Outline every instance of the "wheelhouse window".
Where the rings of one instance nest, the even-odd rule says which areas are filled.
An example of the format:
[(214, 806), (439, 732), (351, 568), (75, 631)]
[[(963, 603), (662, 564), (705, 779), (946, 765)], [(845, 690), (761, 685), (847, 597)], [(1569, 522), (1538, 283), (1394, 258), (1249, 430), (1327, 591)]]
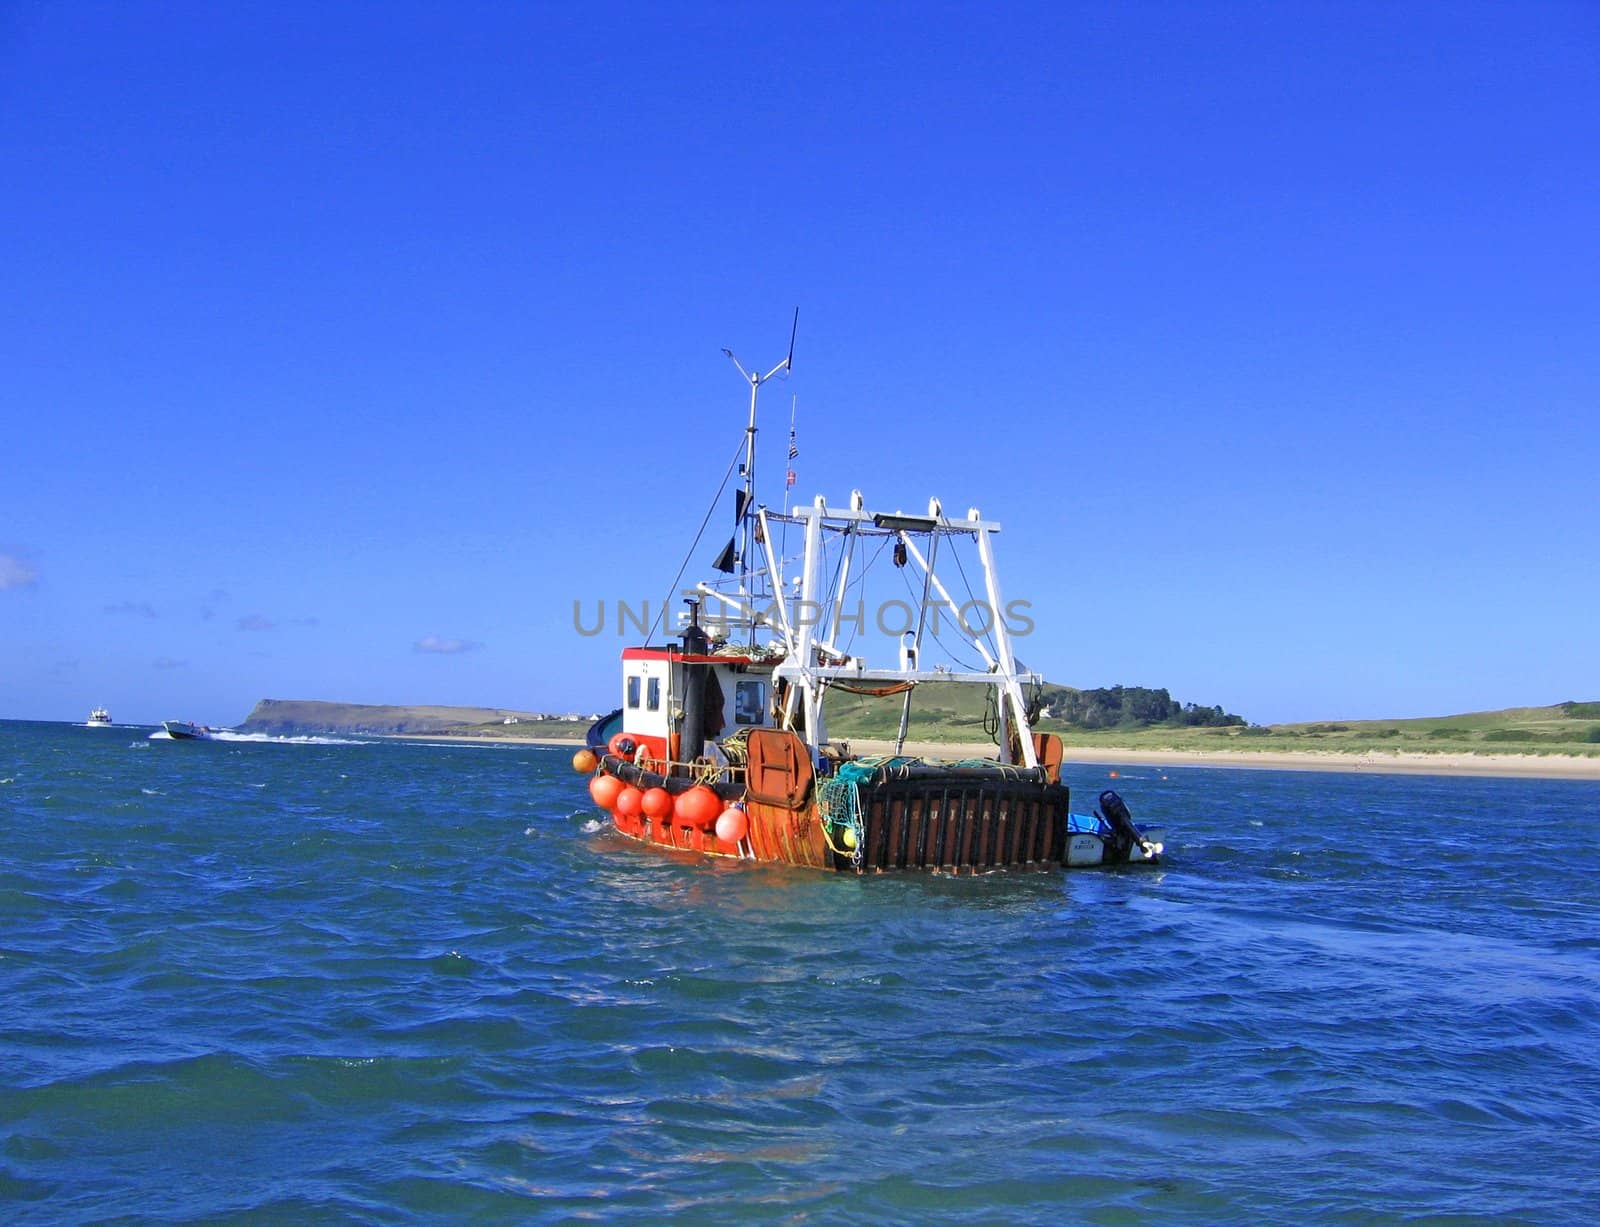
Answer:
[(627, 692), (626, 706), (631, 709), (636, 709), (640, 707), (641, 678), (635, 675), (627, 678)]
[(661, 704), (661, 682), (659, 678), (654, 677), (647, 679), (646, 700), (646, 709), (652, 711), (659, 711)]
[(766, 692), (767, 684), (760, 680), (741, 680), (736, 683), (735, 692), (735, 725), (759, 725), (764, 723), (767, 704)]

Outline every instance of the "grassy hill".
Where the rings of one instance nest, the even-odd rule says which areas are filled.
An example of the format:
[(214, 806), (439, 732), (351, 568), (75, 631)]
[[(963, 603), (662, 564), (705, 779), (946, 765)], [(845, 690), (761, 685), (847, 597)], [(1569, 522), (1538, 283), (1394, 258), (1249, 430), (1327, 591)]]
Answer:
[[(1086, 730), (1055, 719), (1040, 719), (1037, 728), (1059, 734), (1067, 746), (1167, 750), (1244, 750), (1346, 752), (1393, 751), (1451, 753), (1562, 754), (1600, 757), (1600, 702), (1569, 703), (1417, 719), (1328, 721), (1265, 726), (1181, 727), (1162, 725)], [(512, 737), (533, 739), (582, 737), (590, 721), (568, 721), (515, 710), (464, 707), (363, 705), (291, 700), (262, 700), (239, 727), (241, 731), (288, 735), (315, 733)], [(984, 727), (987, 688), (954, 683), (923, 686), (912, 692), (911, 739), (992, 746)], [(894, 739), (904, 696), (877, 698), (834, 692), (827, 703), (830, 736), (871, 740)]]
[(286, 736), (314, 734), (420, 735), (524, 737), (529, 739), (579, 737), (589, 728), (589, 720), (570, 721), (524, 711), (471, 707), (343, 704), (323, 701), (261, 699), (238, 727), (238, 731)]
[[(912, 692), (911, 735), (920, 740), (972, 741), (989, 740), (983, 729), (986, 688), (957, 683), (920, 686)], [(893, 738), (898, 728), (904, 695), (876, 698), (835, 691), (829, 695), (825, 707), (829, 736), (875, 739)]]
[[(1059, 734), (1067, 746), (1211, 751), (1239, 750), (1347, 752), (1392, 751), (1451, 753), (1564, 754), (1600, 757), (1600, 703), (1571, 703), (1416, 719), (1313, 722), (1267, 726), (1196, 727), (1148, 726), (1085, 730), (1059, 720), (1041, 719), (1036, 728)], [(953, 685), (921, 688), (913, 694), (911, 738), (924, 741), (989, 742), (983, 727), (984, 697), (980, 688)], [(903, 696), (876, 699), (836, 694), (829, 701), (829, 733), (837, 737), (882, 740), (896, 735)]]
[[(1120, 732), (1156, 727), (1246, 726), (1246, 720), (1214, 708), (1175, 702), (1166, 690), (1119, 686), (1089, 690), (1044, 683), (1032, 698), (1046, 715), (1037, 724), (1052, 731), (1110, 729)], [(920, 685), (913, 693), (911, 705), (912, 725), (920, 730), (916, 737), (948, 740), (985, 739), (985, 717), (993, 692), (990, 687), (976, 684), (943, 682)], [(896, 733), (904, 702), (904, 694), (879, 698), (855, 695), (839, 687), (829, 696), (829, 730), (841, 736), (879, 738)]]
[(1275, 749), (1395, 750), (1500, 753), (1556, 753), (1600, 756), (1600, 702), (1568, 702), (1544, 707), (1527, 707), (1418, 719), (1323, 722), (1277, 725), (1260, 732), (1250, 728), (1239, 733), (1242, 738)]

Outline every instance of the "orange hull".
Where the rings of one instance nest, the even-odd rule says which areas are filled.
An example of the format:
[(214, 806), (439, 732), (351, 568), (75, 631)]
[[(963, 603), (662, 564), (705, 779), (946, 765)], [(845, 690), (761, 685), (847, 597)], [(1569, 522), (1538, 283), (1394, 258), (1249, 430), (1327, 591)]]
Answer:
[[(673, 812), (655, 819), (640, 813), (611, 813), (618, 832), (658, 848), (857, 873), (911, 870), (952, 873), (1061, 866), (1065, 860), (1069, 826), (1069, 791), (1043, 771), (966, 767), (895, 766), (878, 770), (854, 783), (850, 819), (829, 824), (805, 744), (792, 734), (763, 730), (751, 736), (743, 782), (726, 781), (715, 786), (720, 801), (743, 810), (746, 830), (737, 843), (720, 838), (709, 824), (684, 821)], [(659, 787), (680, 795), (695, 785), (692, 776), (675, 778), (609, 754), (600, 760), (599, 772), (642, 791)]]

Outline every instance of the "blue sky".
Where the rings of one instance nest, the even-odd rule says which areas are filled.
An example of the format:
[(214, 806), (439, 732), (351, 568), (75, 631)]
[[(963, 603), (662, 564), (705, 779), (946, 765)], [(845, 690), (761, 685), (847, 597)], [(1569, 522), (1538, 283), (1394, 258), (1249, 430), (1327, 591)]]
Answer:
[(742, 430), (747, 393), (719, 349), (771, 367), (801, 309), (795, 372), (764, 398), (765, 474), (779, 474), (790, 396), (799, 398), (799, 491), (911, 509), (933, 495), (999, 520), (1007, 596), (1030, 600), (1038, 624), (1022, 655), (1054, 682), (1155, 686), (1262, 721), (1420, 715), (1600, 697), (1600, 164), (1600, 9), (1588, 4), (1094, 4), (981, 6), (60, 4), (0, 7), (0, 717), (75, 719), (104, 702), (119, 720), (237, 722), (261, 696), (595, 710), (614, 702), (618, 637), (575, 634), (572, 602), (647, 598), (668, 585)]

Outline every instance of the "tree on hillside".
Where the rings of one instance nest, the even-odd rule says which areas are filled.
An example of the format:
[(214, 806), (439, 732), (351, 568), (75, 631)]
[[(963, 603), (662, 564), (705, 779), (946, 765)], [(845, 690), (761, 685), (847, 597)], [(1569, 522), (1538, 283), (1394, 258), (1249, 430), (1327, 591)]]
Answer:
[(1226, 712), (1220, 707), (1176, 702), (1165, 688), (1155, 689), (1117, 685), (1112, 687), (1086, 690), (1057, 686), (1042, 686), (1038, 694), (1040, 704), (1050, 709), (1051, 717), (1073, 727), (1085, 729), (1136, 728), (1163, 725), (1195, 727), (1221, 727), (1247, 724), (1243, 718)]

